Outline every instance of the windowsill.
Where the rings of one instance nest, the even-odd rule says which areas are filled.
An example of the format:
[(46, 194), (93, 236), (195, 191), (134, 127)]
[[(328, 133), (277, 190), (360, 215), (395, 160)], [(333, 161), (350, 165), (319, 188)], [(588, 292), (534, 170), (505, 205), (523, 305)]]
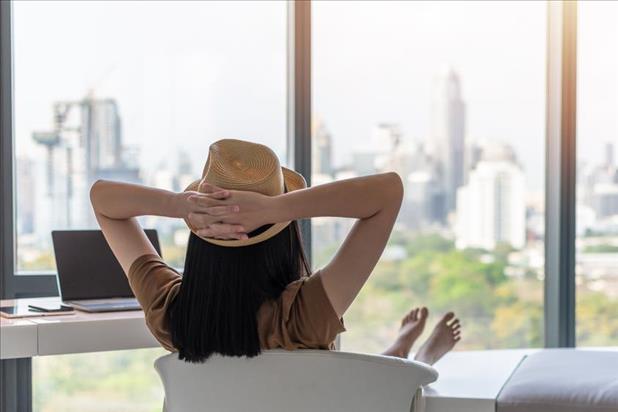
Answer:
[[(509, 378), (526, 356), (546, 349), (540, 348), (531, 348), (527, 349), (512, 349), (451, 352), (438, 362), (434, 366), (440, 375), (437, 381), (425, 388), (426, 406), (426, 412), (472, 411), (479, 412), (494, 412), (498, 395)], [(603, 350), (618, 351), (618, 347), (576, 348), (580, 350)]]

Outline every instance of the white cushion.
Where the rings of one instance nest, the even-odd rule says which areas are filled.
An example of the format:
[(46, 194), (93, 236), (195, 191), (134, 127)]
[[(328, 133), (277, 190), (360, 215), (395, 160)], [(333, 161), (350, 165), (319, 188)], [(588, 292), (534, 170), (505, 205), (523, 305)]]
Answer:
[(497, 412), (618, 412), (618, 352), (566, 349), (552, 349), (538, 352), (526, 358), (513, 374), (500, 393), (497, 405)]

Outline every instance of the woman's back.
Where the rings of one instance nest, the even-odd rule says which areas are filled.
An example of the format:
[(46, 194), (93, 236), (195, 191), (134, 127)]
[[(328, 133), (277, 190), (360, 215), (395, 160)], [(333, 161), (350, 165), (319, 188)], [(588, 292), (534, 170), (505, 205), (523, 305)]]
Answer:
[[(361, 177), (308, 188), (302, 176), (281, 166), (273, 151), (262, 145), (227, 138), (211, 145), (203, 174), (181, 194), (124, 183), (96, 182), (90, 191), (96, 217), (114, 253), (130, 279), (134, 291), (144, 310), (150, 328), (166, 348), (179, 351), (180, 358), (191, 361), (203, 361), (214, 352), (235, 356), (254, 356), (263, 348), (328, 348), (336, 334), (344, 329), (340, 319), (358, 294), (381, 255), (396, 219), (403, 195), (401, 179), (393, 173)], [(319, 216), (351, 217), (357, 221), (331, 262), (310, 277), (302, 249), (296, 220)], [(141, 215), (158, 215), (184, 219), (192, 232), (189, 243), (183, 278), (159, 259), (134, 217)]]
[[(288, 284), (277, 297), (266, 299), (254, 313), (256, 319), (255, 326), (258, 353), (260, 349), (284, 348), (288, 350), (299, 349), (333, 349), (333, 342), (337, 334), (345, 330), (342, 323), (332, 307), (323, 287), (319, 272), (311, 276), (300, 278)], [(137, 259), (130, 268), (128, 275), (130, 284), (144, 310), (147, 326), (163, 347), (175, 353), (180, 349), (174, 341), (173, 334), (178, 325), (172, 324), (167, 316), (174, 315), (174, 304), (184, 281), (181, 275), (168, 265), (157, 255), (144, 255)], [(230, 354), (227, 346), (219, 350), (212, 346), (226, 342), (213, 342), (206, 340), (205, 346), (194, 349), (199, 354), (192, 353), (184, 357), (189, 361), (197, 361), (207, 359), (206, 350), (212, 349), (210, 354), (215, 352), (233, 356), (241, 356), (246, 354)], [(209, 328), (207, 324), (197, 324), (195, 337), (190, 334), (192, 330), (188, 331), (187, 338), (200, 342), (200, 335), (205, 334), (206, 339), (220, 332), (214, 328)], [(234, 322), (230, 326), (243, 324)]]

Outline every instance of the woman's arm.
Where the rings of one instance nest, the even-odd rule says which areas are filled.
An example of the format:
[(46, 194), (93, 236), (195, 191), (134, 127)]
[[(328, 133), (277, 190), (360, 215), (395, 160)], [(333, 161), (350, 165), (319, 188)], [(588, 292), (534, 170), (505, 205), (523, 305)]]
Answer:
[[(99, 180), (93, 184), (90, 193), (91, 201), (95, 215), (107, 241), (123, 269), (127, 275), (131, 265), (140, 255), (157, 253), (137, 221), (136, 217), (144, 215), (151, 215), (178, 218), (187, 218), (194, 213), (205, 213), (205, 211), (189, 199), (193, 197), (201, 198), (206, 205), (214, 206), (218, 199), (224, 199), (229, 196), (228, 192), (214, 186), (206, 185), (200, 186), (200, 189), (208, 193), (186, 192), (178, 193), (134, 184)], [(223, 225), (219, 228), (215, 225), (214, 230), (220, 229), (218, 236), (229, 238), (237, 238), (242, 235), (239, 226)], [(226, 206), (224, 210), (228, 213), (234, 210), (234, 206)], [(229, 234), (232, 229), (235, 233)]]
[(273, 199), (274, 206), (270, 210), (271, 220), (284, 221), (315, 217), (341, 217), (367, 219), (387, 208), (398, 210), (400, 206), (403, 194), (403, 188), (400, 177), (394, 172), (342, 180), (284, 194)]
[(400, 177), (394, 173), (384, 174), (345, 180), (283, 195), (277, 208), (284, 220), (321, 216), (331, 216), (355, 218), (359, 219), (354, 225), (334, 257), (321, 271), (322, 281), (327, 294), (338, 316), (342, 317), (362, 288), (378, 261), (386, 245), (399, 211), (403, 196), (403, 187)]
[[(237, 205), (241, 210), (237, 213), (220, 216), (221, 223), (240, 224), (249, 232), (265, 224), (322, 216), (357, 218), (357, 221), (334, 257), (321, 271), (324, 286), (334, 308), (339, 316), (343, 315), (355, 298), (371, 273), (380, 257), (388, 240), (403, 198), (403, 187), (400, 177), (395, 173), (381, 174), (344, 180), (300, 190), (273, 197), (266, 196), (252, 192), (232, 191), (230, 197), (220, 203)], [(196, 216), (195, 226), (204, 227), (197, 232), (202, 236), (212, 236), (212, 230), (208, 228), (206, 222), (199, 224), (200, 216)], [(202, 199), (194, 199), (199, 203)]]

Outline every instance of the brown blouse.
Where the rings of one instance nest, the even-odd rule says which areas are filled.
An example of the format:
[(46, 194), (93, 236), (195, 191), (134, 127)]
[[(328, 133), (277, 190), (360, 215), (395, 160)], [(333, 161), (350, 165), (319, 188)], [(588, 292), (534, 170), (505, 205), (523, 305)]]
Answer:
[[(342, 320), (338, 318), (323, 287), (319, 270), (311, 276), (290, 283), (277, 299), (264, 302), (258, 312), (258, 332), (262, 349), (282, 348), (287, 350), (302, 349), (334, 349), (334, 340), (337, 335), (345, 330)], [(135, 260), (131, 266), (128, 275), (130, 285), (145, 314), (146, 324), (154, 336), (164, 348), (172, 352), (176, 351), (173, 346), (166, 322), (166, 311), (178, 292), (182, 279), (181, 275), (167, 264), (157, 255), (143, 255)]]

